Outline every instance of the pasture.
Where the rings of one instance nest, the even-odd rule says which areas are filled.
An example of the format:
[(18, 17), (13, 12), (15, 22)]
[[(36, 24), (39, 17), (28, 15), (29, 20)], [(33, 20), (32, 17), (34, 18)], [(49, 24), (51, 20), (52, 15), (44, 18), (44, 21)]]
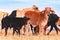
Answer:
[(4, 30), (0, 30), (0, 40), (60, 40), (60, 31), (58, 35), (57, 36), (55, 31), (53, 31), (51, 32), (49, 36), (47, 35), (30, 35), (28, 36), (24, 35), (20, 35), (20, 36), (16, 34), (13, 36), (12, 33), (12, 29), (10, 30), (8, 30), (8, 32), (7, 36), (4, 36)]
[[(12, 30), (8, 30), (7, 36), (4, 36), (5, 32), (3, 28), (3, 30), (0, 29), (0, 40), (60, 40), (60, 31), (58, 35), (57, 36), (55, 31), (52, 31), (49, 36), (47, 35), (27, 35), (29, 36), (25, 35), (20, 35), (20, 36), (16, 34), (13, 36), (12, 34), (13, 30), (11, 29)], [(34, 20), (34, 19), (37, 17), (34, 17), (33, 22)], [(37, 16), (38, 16), (38, 15), (37, 14)], [(44, 23), (44, 22), (43, 21), (43, 23)], [(48, 32), (48, 31), (47, 30), (47, 32)]]

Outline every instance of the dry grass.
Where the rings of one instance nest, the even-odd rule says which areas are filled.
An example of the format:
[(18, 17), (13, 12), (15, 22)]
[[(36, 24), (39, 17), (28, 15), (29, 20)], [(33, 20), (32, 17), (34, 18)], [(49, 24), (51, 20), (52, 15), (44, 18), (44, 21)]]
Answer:
[(45, 35), (47, 36), (41, 35), (37, 35), (39, 36), (33, 35), (27, 36), (21, 35), (19, 36), (15, 34), (13, 37), (12, 33), (12, 30), (10, 30), (8, 31), (8, 35), (6, 36), (4, 36), (4, 30), (1, 31), (0, 29), (0, 40), (60, 40), (60, 33), (59, 31), (59, 35), (56, 35), (55, 31), (52, 31), (49, 36)]

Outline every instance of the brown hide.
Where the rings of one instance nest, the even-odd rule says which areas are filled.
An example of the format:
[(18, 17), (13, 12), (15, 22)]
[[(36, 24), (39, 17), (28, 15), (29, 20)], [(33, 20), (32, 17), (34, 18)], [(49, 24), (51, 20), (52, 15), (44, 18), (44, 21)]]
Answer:
[(26, 17), (30, 18), (32, 26), (33, 25), (39, 25), (39, 34), (41, 33), (44, 34), (41, 32), (44, 32), (44, 28), (47, 23), (48, 19), (48, 17), (46, 13), (42, 13), (38, 11), (27, 11), (25, 14)]
[(40, 12), (34, 11), (27, 11), (25, 14), (26, 17), (30, 18), (31, 22), (31, 24), (36, 25), (37, 25), (38, 20), (40, 15)]
[(47, 23), (48, 19), (48, 17), (46, 13), (41, 13), (38, 21), (39, 29), (39, 34), (43, 34), (44, 32), (44, 28)]

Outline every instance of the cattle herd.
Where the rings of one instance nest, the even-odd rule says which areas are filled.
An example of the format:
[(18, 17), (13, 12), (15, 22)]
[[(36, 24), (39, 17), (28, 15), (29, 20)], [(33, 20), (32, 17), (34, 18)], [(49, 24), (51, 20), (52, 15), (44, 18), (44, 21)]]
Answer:
[[(12, 13), (10, 15), (5, 17), (1, 20), (1, 29), (5, 29), (5, 37), (7, 34), (8, 29), (10, 28), (10, 29), (13, 28), (13, 36), (15, 34), (15, 31), (18, 35), (20, 35), (20, 30), (23, 28), (23, 31), (25, 35), (26, 30), (28, 33), (30, 31), (32, 32), (32, 34), (39, 35), (41, 34), (41, 35), (46, 35), (46, 29), (47, 29), (47, 27), (51, 26), (51, 27), (48, 33), (47, 33), (48, 36), (50, 32), (52, 31), (53, 27), (55, 28), (56, 32), (58, 34), (59, 28), (57, 27), (57, 25), (60, 26), (60, 24), (59, 25), (57, 24), (59, 20), (59, 17), (57, 15), (52, 12), (51, 14), (49, 10), (45, 10), (44, 12), (41, 12), (38, 10), (37, 9), (34, 9), (34, 10), (29, 10), (29, 11), (25, 12), (24, 17), (16, 17), (16, 12), (17, 12), (17, 10), (12, 11)], [(24, 26), (24, 27), (23, 27)]]

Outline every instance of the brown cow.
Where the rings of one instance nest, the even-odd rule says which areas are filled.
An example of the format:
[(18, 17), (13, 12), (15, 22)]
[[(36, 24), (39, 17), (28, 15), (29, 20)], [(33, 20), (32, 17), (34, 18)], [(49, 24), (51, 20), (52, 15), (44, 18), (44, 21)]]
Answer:
[(27, 11), (25, 14), (26, 17), (30, 18), (31, 22), (30, 24), (35, 25), (33, 26), (37, 25), (38, 20), (40, 15), (40, 12), (34, 11)]
[(37, 33), (41, 34), (42, 32), (42, 35), (44, 31), (44, 27), (47, 23), (48, 17), (46, 13), (44, 13), (37, 11), (27, 11), (25, 14), (26, 17), (30, 18), (32, 26), (33, 25), (39, 25), (37, 27), (39, 28), (39, 32)]

